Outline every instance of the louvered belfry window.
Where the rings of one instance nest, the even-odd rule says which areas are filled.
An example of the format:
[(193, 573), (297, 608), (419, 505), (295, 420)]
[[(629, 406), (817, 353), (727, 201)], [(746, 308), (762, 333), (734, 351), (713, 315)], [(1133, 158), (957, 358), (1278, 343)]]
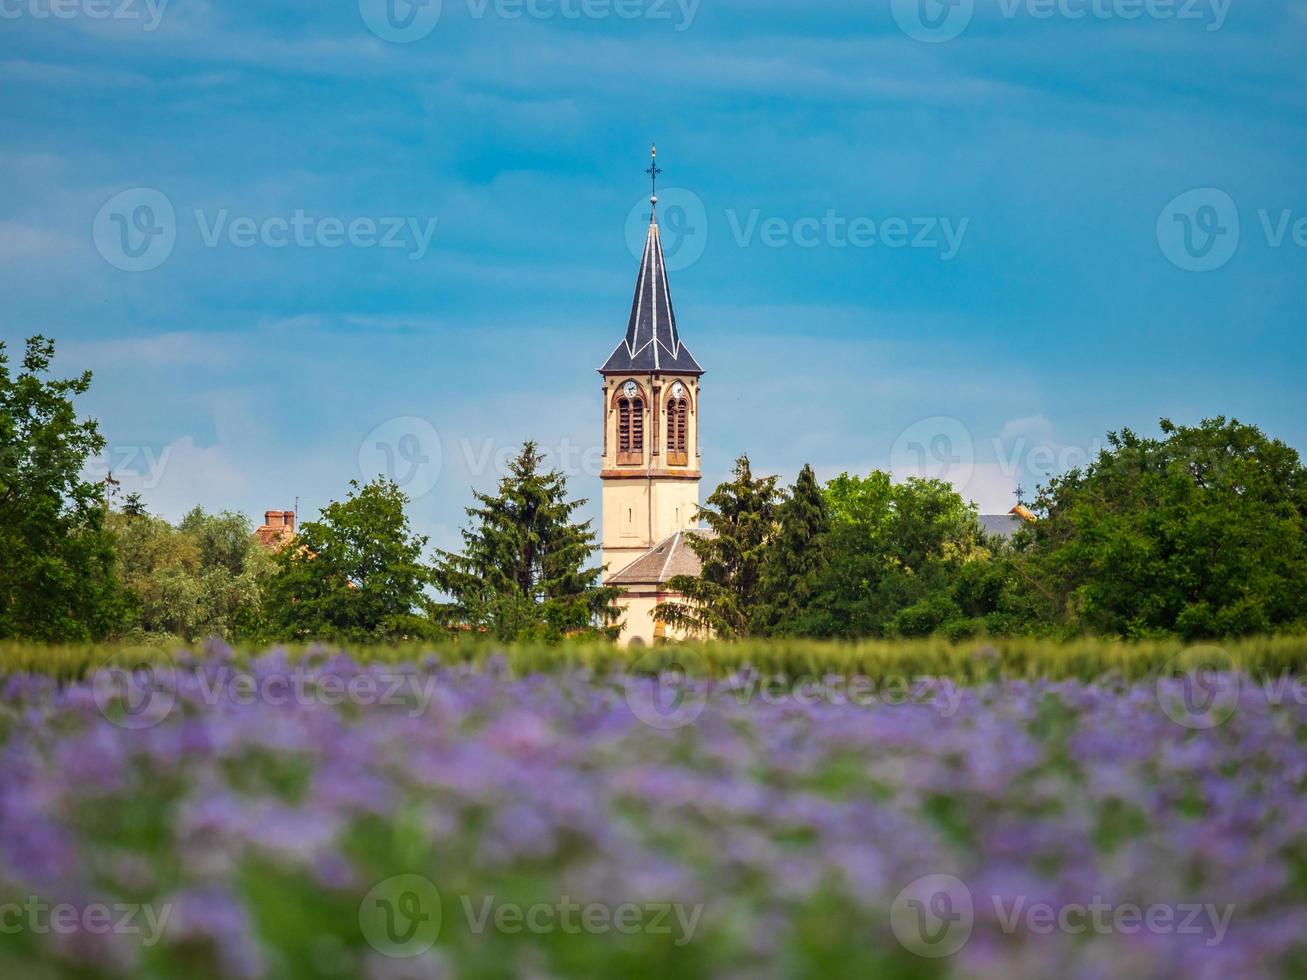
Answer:
[(623, 397), (618, 400), (618, 464), (638, 464), (643, 462), (644, 438), (644, 409), (643, 400), (638, 397)]
[(668, 465), (688, 465), (688, 400), (683, 397), (674, 397), (668, 401), (667, 418), (667, 447)]

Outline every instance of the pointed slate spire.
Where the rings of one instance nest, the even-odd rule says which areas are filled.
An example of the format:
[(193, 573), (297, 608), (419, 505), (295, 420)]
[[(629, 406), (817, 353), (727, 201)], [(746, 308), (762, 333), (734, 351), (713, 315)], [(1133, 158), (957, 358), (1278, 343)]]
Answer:
[(651, 218), (638, 276), (626, 335), (599, 372), (604, 374), (623, 373), (673, 373), (701, 376), (704, 372), (680, 340), (670, 294), (665, 262), (656, 215), (656, 178), (659, 173), (655, 161), (649, 172), (655, 183), (651, 201)]

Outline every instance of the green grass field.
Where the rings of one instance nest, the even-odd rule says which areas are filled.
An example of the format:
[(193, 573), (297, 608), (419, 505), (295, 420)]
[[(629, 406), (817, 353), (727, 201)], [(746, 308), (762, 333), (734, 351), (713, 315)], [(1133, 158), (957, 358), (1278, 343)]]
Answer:
[[(1307, 671), (1307, 635), (1257, 637), (1206, 644), (1186, 644), (1178, 640), (1131, 642), (1097, 639), (1058, 642), (1029, 638), (953, 643), (936, 639), (843, 643), (785, 640), (698, 643), (647, 649), (622, 649), (609, 644), (577, 645), (502, 645), (472, 641), (403, 645), (349, 647), (350, 655), (363, 663), (410, 663), (432, 657), (444, 664), (503, 665), (515, 676), (581, 668), (609, 674), (638, 661), (648, 667), (650, 657), (679, 661), (693, 672), (720, 678), (747, 665), (764, 674), (782, 674), (793, 677), (835, 674), (879, 679), (930, 676), (966, 681), (1007, 679), (1094, 680), (1109, 678), (1130, 681), (1183, 670), (1197, 658), (1207, 663), (1215, 658), (1255, 676), (1277, 676)], [(206, 652), (204, 647), (129, 645), (52, 645), (0, 643), (0, 674), (42, 674), (66, 681), (80, 679), (101, 666), (159, 661)], [(324, 656), (341, 648), (332, 644), (285, 648), (292, 658)], [(242, 659), (265, 651), (252, 648), (234, 651)]]

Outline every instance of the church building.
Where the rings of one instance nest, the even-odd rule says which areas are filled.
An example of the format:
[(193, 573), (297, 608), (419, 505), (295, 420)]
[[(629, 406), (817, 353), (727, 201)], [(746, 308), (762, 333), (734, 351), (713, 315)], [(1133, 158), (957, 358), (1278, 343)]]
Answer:
[[(702, 368), (681, 340), (674, 311), (657, 220), (656, 182), (649, 224), (625, 336), (599, 371), (603, 379), (604, 452), (602, 474), (602, 551), (607, 583), (624, 588), (625, 626), (620, 642), (649, 644), (661, 638), (679, 638), (654, 619), (653, 611), (661, 602), (681, 598), (666, 588), (675, 575), (698, 575), (702, 566), (685, 538), (699, 533), (697, 517), (701, 477), (699, 433)], [(659, 171), (655, 161), (649, 172), (655, 180)]]
[[(701, 574), (700, 558), (687, 543), (690, 536), (710, 533), (698, 527), (697, 513), (700, 497), (700, 410), (702, 369), (681, 339), (672, 302), (657, 218), (656, 178), (660, 172), (655, 160), (648, 172), (654, 180), (650, 219), (625, 336), (599, 371), (603, 379), (604, 452), (602, 473), (602, 554), (606, 572), (605, 584), (622, 587), (625, 612), (621, 644), (650, 644), (659, 640), (688, 638), (654, 619), (654, 610), (664, 602), (684, 598), (668, 589), (675, 576)], [(1020, 504), (1008, 514), (978, 516), (983, 532), (998, 539), (1011, 538), (1019, 526), (1035, 517)]]

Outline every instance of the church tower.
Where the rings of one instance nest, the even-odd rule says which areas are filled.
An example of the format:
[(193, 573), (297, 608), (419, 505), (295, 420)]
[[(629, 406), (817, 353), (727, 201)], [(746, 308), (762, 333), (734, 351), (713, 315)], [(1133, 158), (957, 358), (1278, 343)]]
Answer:
[(695, 527), (701, 477), (699, 448), (700, 380), (704, 372), (681, 340), (671, 299), (657, 217), (656, 177), (660, 173), (655, 160), (649, 171), (654, 181), (650, 220), (625, 336), (599, 371), (603, 379), (604, 456), (602, 474), (602, 547), (608, 582), (626, 588), (627, 627), (622, 640), (649, 642), (664, 635), (651, 617), (653, 606), (672, 596), (660, 587), (672, 574), (697, 573), (697, 560), (683, 543), (684, 533)]

